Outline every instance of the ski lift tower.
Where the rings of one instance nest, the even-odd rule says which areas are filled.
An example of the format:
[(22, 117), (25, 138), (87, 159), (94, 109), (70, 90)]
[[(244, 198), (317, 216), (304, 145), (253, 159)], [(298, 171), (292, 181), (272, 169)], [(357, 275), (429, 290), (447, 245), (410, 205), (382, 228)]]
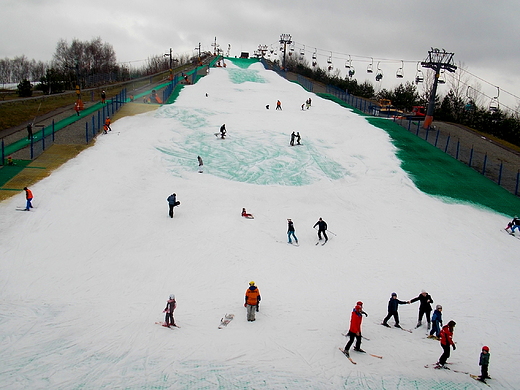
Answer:
[(281, 34), (280, 37), (279, 43), (282, 44), (283, 44), (283, 64), (282, 66), (284, 71), (286, 71), (286, 48), (287, 44), (292, 44), (292, 38), (290, 34)]
[(447, 70), (450, 72), (454, 72), (458, 67), (454, 65), (453, 60), (454, 53), (447, 53), (444, 49), (432, 48), (428, 53), (428, 57), (425, 61), (421, 62), (422, 67), (433, 69), (435, 72), (435, 77), (429, 99), (426, 116), (424, 121), (423, 128), (428, 129), (433, 120), (433, 116), (435, 109), (435, 98), (441, 70)]

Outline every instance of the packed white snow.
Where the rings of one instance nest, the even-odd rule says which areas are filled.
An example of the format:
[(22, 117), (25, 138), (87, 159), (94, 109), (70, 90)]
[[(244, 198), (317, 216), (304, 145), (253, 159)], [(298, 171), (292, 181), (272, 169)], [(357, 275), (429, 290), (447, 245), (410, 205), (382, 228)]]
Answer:
[[(479, 355), (483, 345), (490, 346), (490, 383), (494, 389), (520, 389), (520, 363), (519, 241), (501, 231), (507, 223), (508, 217), (466, 205), (448, 204), (419, 191), (401, 167), (388, 134), (351, 111), (308, 92), (256, 63), (244, 70), (229, 63), (227, 68), (215, 68), (196, 84), (185, 87), (176, 102), (151, 113), (116, 120), (111, 133), (33, 187), (35, 210), (19, 213), (15, 207), (25, 205), (24, 192), (0, 204), (0, 388), (11, 389), (415, 389), (476, 389), (486, 387), (465, 374), (423, 367), (436, 362), (442, 352), (439, 342), (426, 338), (426, 328), (413, 329), (417, 321), (418, 303), (400, 306), (401, 325), (414, 333), (381, 327), (391, 293), (395, 291), (403, 301), (416, 297), (424, 288), (443, 309), (443, 322), (457, 321), (454, 336), (458, 349), (451, 354), (452, 369), (479, 374)], [(353, 352), (354, 366), (337, 349), (346, 345), (351, 310), (360, 299), (369, 316), (363, 319), (363, 349), (384, 359)], [(255, 322), (247, 322), (243, 296), (251, 279), (259, 286), (262, 300)], [(180, 328), (168, 329), (154, 323), (164, 321), (163, 310), (170, 293), (175, 293), (178, 307), (173, 316)], [(328, 223), (330, 241), (319, 246), (313, 226), (321, 216)], [(287, 244), (287, 217), (293, 220), (300, 247)], [(174, 191), (181, 203), (171, 220), (166, 199)], [(293, 130), (301, 133), (302, 145), (288, 146)], [(226, 312), (236, 316), (225, 329), (217, 328)], [(229, 135), (223, 140), (214, 136), (225, 123)], [(256, 217), (248, 220), (240, 216), (243, 206)], [(197, 173), (199, 154), (204, 162), (204, 174)], [(311, 96), (310, 110), (300, 107)], [(276, 100), (282, 101), (282, 110), (275, 110)]]

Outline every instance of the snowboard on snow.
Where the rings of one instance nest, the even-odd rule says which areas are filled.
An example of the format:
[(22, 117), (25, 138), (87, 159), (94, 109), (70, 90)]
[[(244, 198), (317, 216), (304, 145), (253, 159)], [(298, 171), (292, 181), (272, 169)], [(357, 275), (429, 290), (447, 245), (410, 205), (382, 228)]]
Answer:
[(218, 329), (222, 329), (228, 325), (233, 319), (235, 315), (233, 314), (226, 314), (221, 320), (221, 322), (219, 326), (218, 325)]

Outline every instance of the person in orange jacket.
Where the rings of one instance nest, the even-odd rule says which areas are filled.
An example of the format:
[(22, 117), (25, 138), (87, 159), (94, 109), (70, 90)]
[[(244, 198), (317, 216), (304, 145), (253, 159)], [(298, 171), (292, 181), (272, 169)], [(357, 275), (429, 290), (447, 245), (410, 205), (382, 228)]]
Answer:
[(452, 339), (453, 335), (454, 328), (456, 324), (452, 319), (448, 324), (443, 327), (440, 334), (440, 342), (443, 349), (443, 353), (439, 359), (438, 366), (440, 368), (448, 368), (444, 366), (448, 358), (450, 357), (450, 348), (453, 347), (453, 350), (456, 350), (456, 346)]
[(105, 121), (105, 125), (107, 126), (109, 132), (110, 130), (111, 132), (111, 126), (110, 128), (111, 121), (110, 117), (107, 116), (107, 117)]
[(350, 357), (349, 350), (355, 339), (356, 339), (356, 344), (353, 350), (360, 352), (366, 352), (361, 349), (361, 341), (362, 337), (361, 333), (362, 315), (363, 311), (362, 306), (358, 304), (355, 307), (352, 312), (349, 331), (347, 335), (350, 338), (345, 347), (343, 353), (348, 357)]
[(244, 305), (247, 309), (247, 320), (251, 322), (255, 320), (255, 313), (258, 309), (259, 303), (261, 300), (260, 292), (254, 281), (251, 281), (248, 288), (245, 293), (245, 301)]
[(26, 187), (24, 187), (24, 189), (26, 196), (26, 206), (25, 211), (29, 211), (33, 207), (31, 203), (33, 196), (32, 191)]

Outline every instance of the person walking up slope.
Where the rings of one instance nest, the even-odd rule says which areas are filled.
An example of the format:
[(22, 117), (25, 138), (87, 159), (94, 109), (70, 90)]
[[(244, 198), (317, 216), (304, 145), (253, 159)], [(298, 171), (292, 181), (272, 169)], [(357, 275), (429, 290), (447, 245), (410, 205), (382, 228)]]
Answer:
[(455, 325), (456, 325), (455, 321), (451, 320), (448, 324), (443, 327), (440, 334), (440, 340), (441, 346), (443, 350), (443, 353), (439, 359), (438, 363), (436, 368), (444, 368), (448, 369), (448, 367), (445, 367), (447, 360), (450, 356), (450, 348), (453, 347), (453, 350), (456, 350), (456, 346), (452, 339)]
[(356, 305), (351, 314), (351, 318), (349, 331), (347, 335), (349, 339), (343, 351), (344, 354), (348, 357), (350, 357), (349, 350), (356, 338), (356, 344), (353, 350), (364, 353), (365, 351), (361, 349), (361, 341), (362, 337), (361, 333), (362, 315), (362, 308), (360, 305)]
[(258, 310), (258, 306), (261, 299), (260, 292), (254, 281), (251, 281), (248, 288), (245, 293), (245, 301), (244, 305), (247, 309), (247, 320), (251, 322), (255, 321), (255, 315)]

